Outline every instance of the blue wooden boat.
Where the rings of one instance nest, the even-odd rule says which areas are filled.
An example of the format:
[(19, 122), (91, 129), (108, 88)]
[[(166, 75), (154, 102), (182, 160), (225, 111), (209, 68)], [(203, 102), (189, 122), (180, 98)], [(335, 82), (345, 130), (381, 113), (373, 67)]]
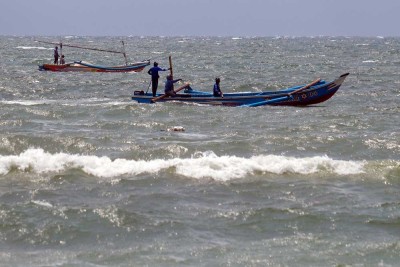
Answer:
[(321, 103), (331, 98), (338, 90), (348, 75), (350, 73), (345, 73), (336, 79), (328, 82), (318, 79), (308, 84), (291, 87), (276, 91), (252, 92), (230, 93), (224, 93), (224, 97), (214, 97), (212, 93), (194, 90), (188, 83), (174, 91), (178, 92), (184, 89), (183, 93), (179, 93), (174, 97), (168, 97), (164, 95), (159, 95), (153, 98), (152, 94), (141, 91), (135, 91), (132, 99), (140, 103), (171, 102), (180, 102), (201, 104), (216, 105), (250, 107), (254, 107), (266, 105), (287, 106), (304, 106)]

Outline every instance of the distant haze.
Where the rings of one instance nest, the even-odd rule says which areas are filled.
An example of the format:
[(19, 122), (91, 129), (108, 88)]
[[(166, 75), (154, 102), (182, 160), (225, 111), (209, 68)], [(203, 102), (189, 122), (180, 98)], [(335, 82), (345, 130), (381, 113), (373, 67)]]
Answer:
[(119, 36), (277, 36), (399, 36), (400, 17), (398, 13), (400, 9), (400, 0), (241, 0), (162, 0), (158, 1), (130, 0), (79, 0), (58, 1), (42, 0), (38, 1), (26, 0), (0, 0), (0, 35), (43, 35), (58, 36), (62, 35)]

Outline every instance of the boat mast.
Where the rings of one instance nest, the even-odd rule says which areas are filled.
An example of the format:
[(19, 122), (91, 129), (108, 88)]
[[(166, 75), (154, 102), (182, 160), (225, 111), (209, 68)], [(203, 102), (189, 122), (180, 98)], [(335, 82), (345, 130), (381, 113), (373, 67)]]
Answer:
[(128, 66), (128, 62), (126, 54), (125, 45), (123, 40), (121, 40), (123, 48), (123, 49), (122, 53), (125, 59), (126, 66)]
[(61, 36), (59, 40), (61, 41), (58, 43), (60, 49), (59, 52), (59, 61), (57, 63), (58, 65), (61, 60), (62, 54), (62, 47)]

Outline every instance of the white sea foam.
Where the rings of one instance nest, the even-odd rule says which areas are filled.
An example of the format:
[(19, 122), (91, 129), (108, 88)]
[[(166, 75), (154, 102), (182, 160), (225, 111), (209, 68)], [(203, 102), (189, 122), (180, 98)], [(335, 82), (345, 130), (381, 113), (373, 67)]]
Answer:
[(380, 61), (374, 60), (366, 60), (361, 62), (366, 63), (375, 63)]
[(29, 50), (33, 49), (44, 50), (52, 50), (53, 48), (38, 47), (28, 46), (18, 46), (15, 48), (20, 49)]
[(19, 155), (0, 156), (0, 174), (5, 175), (12, 170), (40, 173), (59, 172), (73, 168), (77, 168), (91, 175), (99, 177), (115, 177), (123, 175), (136, 175), (146, 173), (156, 173), (164, 171), (171, 168), (178, 174), (187, 177), (196, 179), (207, 178), (223, 181), (242, 178), (257, 173), (272, 173), (276, 174), (293, 173), (304, 175), (321, 172), (328, 172), (343, 175), (359, 174), (364, 172), (363, 168), (365, 163), (356, 161), (351, 161), (335, 160), (325, 156), (320, 156), (300, 158), (272, 155), (260, 155), (247, 158), (232, 156), (218, 156), (212, 152), (201, 153), (195, 157), (191, 158), (158, 159), (146, 161), (142, 160), (137, 160), (117, 159), (113, 160), (105, 156), (101, 157), (62, 153), (51, 154), (46, 152), (42, 149), (32, 149), (27, 150)]
[(52, 208), (53, 206), (52, 204), (46, 201), (34, 200), (31, 201), (31, 202), (39, 206), (47, 207), (48, 208)]
[(50, 100), (15, 100), (11, 101), (0, 101), (0, 103), (7, 105), (15, 105), (30, 106), (41, 105), (45, 104), (49, 104), (54, 102), (56, 101)]

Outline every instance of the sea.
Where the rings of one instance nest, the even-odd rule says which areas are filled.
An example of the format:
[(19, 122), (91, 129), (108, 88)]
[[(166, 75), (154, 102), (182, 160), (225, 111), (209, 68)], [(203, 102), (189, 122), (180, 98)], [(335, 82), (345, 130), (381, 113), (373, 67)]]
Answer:
[[(267, 37), (162, 37), (129, 36), (113, 37), (69, 36), (0, 36), (0, 266), (66, 267), (141, 266), (400, 266), (400, 38), (380, 37), (291, 37), (287, 36)], [(171, 55), (174, 78), (181, 78), (195, 89), (211, 92), (216, 77), (220, 78), (222, 92), (256, 92), (281, 89), (306, 84), (318, 78), (330, 81), (345, 73), (350, 73), (337, 93), (326, 102), (307, 107), (266, 106), (247, 108), (175, 103), (138, 104), (131, 99), (135, 90), (151, 91), (148, 70), (156, 60), (161, 68), (168, 68)], [(52, 62), (54, 45), (38, 41), (53, 42), (101, 49), (123, 51), (122, 40), (130, 62), (151, 59), (151, 65), (138, 73), (63, 73), (39, 71), (38, 65)], [(66, 62), (85, 61), (100, 65), (120, 65), (125, 63), (122, 55), (62, 46)], [(158, 92), (162, 93), (165, 78), (169, 71), (161, 72)]]

